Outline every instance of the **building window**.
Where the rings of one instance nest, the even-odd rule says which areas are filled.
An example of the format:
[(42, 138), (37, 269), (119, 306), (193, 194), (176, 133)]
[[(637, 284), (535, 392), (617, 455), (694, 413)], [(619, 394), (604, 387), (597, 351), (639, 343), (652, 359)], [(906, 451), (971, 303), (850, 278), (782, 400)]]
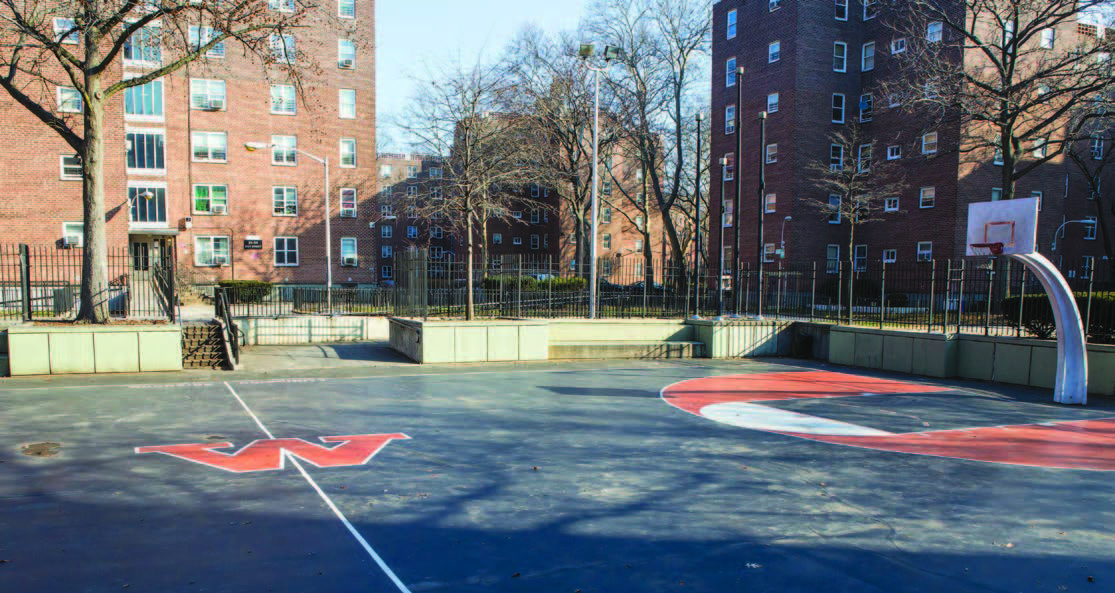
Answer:
[(727, 58), (725, 65), (726, 87), (731, 87), (735, 85), (736, 81), (736, 57)]
[(221, 266), (229, 263), (229, 250), (230, 244), (229, 237), (225, 236), (196, 236), (194, 240), (195, 262), (195, 266)]
[(779, 93), (772, 93), (767, 95), (767, 113), (773, 113), (778, 112), (779, 108)]
[(131, 35), (124, 45), (123, 50), (123, 55), (126, 65), (157, 65), (161, 63), (161, 28), (157, 25), (148, 25)]
[(442, 228), (438, 226), (433, 226), (430, 230), (431, 238), (436, 239), (440, 239), (444, 238), (444, 232)]
[(610, 276), (612, 273), (612, 259), (605, 259), (600, 262), (600, 273), (604, 276)]
[(536, 224), (540, 223), (541, 217), (541, 211), (535, 208), (531, 210), (531, 216), (530, 220), (532, 224)]
[(729, 227), (733, 226), (733, 219), (734, 201), (724, 200), (722, 203), (722, 227)]
[(867, 264), (867, 245), (856, 245), (854, 248), (853, 261), (854, 271), (860, 272), (866, 270)]
[(281, 12), (293, 12), (295, 4), (294, 0), (269, 0), (269, 9)]
[(921, 150), (922, 154), (934, 154), (937, 152), (938, 142), (938, 134), (935, 132), (926, 133), (922, 138), (922, 145)]
[(536, 184), (532, 183), (530, 186), (530, 193), (531, 197), (535, 197), (535, 198), (539, 197), (541, 192), (540, 187)]
[(439, 186), (435, 186), (430, 188), (429, 192), (432, 199), (442, 199), (442, 188)]
[(777, 163), (778, 146), (777, 142), (766, 146), (765, 161), (768, 164)]
[(226, 84), (225, 80), (201, 79), (190, 79), (190, 108), (196, 110), (218, 111), (226, 109)]
[(357, 214), (357, 190), (354, 188), (342, 188), (340, 191), (340, 217), (345, 218), (356, 218)]
[(128, 197), (130, 205), (130, 223), (140, 225), (166, 226), (166, 187), (133, 186), (129, 185), (128, 190)]
[(58, 111), (65, 113), (83, 113), (83, 100), (81, 95), (75, 88), (69, 87), (57, 87), (57, 95)]
[[(191, 51), (199, 50), (202, 46), (207, 44), (218, 35), (213, 28), (205, 26), (190, 26), (188, 31), (189, 39), (189, 47)], [(212, 46), (203, 56), (209, 58), (223, 58), (225, 55), (225, 46), (223, 41)]]
[(942, 41), (943, 35), (943, 24), (940, 22), (931, 22), (927, 24), (926, 33), (926, 38), (928, 42), (935, 43)]
[(644, 220), (642, 215), (637, 215), (635, 218), (634, 223), (637, 230), (642, 231), (644, 230)]
[(774, 243), (765, 243), (763, 251), (763, 262), (768, 263), (773, 262), (776, 254), (776, 247)]
[(75, 20), (66, 18), (53, 18), (52, 24), (55, 40), (65, 44), (78, 44), (80, 39), (80, 33), (77, 29)]
[(1002, 188), (991, 188), (991, 201), (1000, 201), (1002, 198)]
[(895, 263), (897, 259), (897, 249), (884, 249), (882, 257), (883, 263)]
[(726, 38), (731, 39), (735, 38), (737, 33), (737, 10), (734, 9), (727, 12), (727, 21)]
[(340, 151), (340, 167), (345, 168), (354, 168), (357, 166), (356, 145), (356, 140), (349, 138), (342, 138), (339, 143)]
[(385, 224), (380, 226), (381, 231), (380, 232), (381, 238), (392, 238), (393, 234), (393, 227)]
[(1082, 271), (1081, 278), (1086, 279), (1091, 278), (1092, 272), (1094, 269), (1094, 256), (1083, 256)]
[(393, 246), (389, 245), (382, 245), (381, 248), (381, 258), (393, 258)]
[(897, 38), (892, 40), (890, 46), (890, 50), (892, 55), (896, 55), (905, 52), (907, 48), (906, 38)]
[(392, 266), (388, 265), (382, 265), (381, 268), (381, 278), (387, 280), (393, 279), (393, 270)]
[(163, 93), (163, 80), (155, 80), (145, 84), (127, 88), (125, 92), (125, 113), (126, 119), (132, 119), (161, 120), (164, 116)]
[(734, 178), (734, 172), (735, 158), (734, 153), (729, 153), (725, 155), (725, 163), (723, 166), (723, 170), (722, 175), (723, 181), (732, 181)]
[(271, 34), (269, 40), (271, 55), (275, 62), (289, 64), (294, 62), (297, 54), (294, 36), (287, 34)]
[(1104, 156), (1104, 138), (1097, 133), (1093, 135), (1090, 141), (1090, 148), (1091, 158), (1094, 160), (1103, 160)]
[(730, 105), (725, 108), (725, 134), (728, 135), (735, 133), (735, 127), (736, 109), (735, 105)]
[(832, 95), (832, 122), (841, 124), (845, 123), (845, 95), (837, 93)]
[(165, 132), (148, 132), (132, 131), (126, 133), (127, 163), (127, 169), (131, 172), (144, 173), (142, 172), (157, 173), (165, 172)]
[(781, 7), (782, 0), (768, 0), (769, 6), (769, 12), (773, 12), (777, 10)]
[(296, 112), (296, 108), (295, 87), (292, 85), (271, 85), (271, 114), (294, 115)]
[(83, 180), (83, 171), (81, 157), (78, 155), (66, 155), (64, 154), (60, 156), (60, 179), (65, 180)]
[(521, 219), (522, 217), (522, 212), (520, 211), (512, 211), (511, 214), (512, 217), (517, 219)]
[(273, 188), (273, 215), (278, 216), (296, 216), (298, 213), (297, 188), (290, 186), (277, 186)]
[(274, 135), (271, 137), (272, 147), (272, 165), (293, 166), (297, 164), (297, 140), (295, 136), (283, 135)]
[(612, 237), (610, 233), (604, 233), (601, 238), (601, 247), (605, 249), (611, 249), (612, 243)]
[(826, 273), (831, 274), (836, 274), (839, 272), (840, 258), (840, 248), (838, 244), (829, 244), (826, 248)]
[(769, 193), (765, 195), (765, 203), (764, 212), (768, 213), (772, 213), (776, 212), (777, 197), (775, 193)]
[(849, 15), (848, 0), (834, 0), (835, 4), (835, 19), (839, 21), (847, 21)]
[(830, 170), (834, 172), (842, 171), (844, 166), (844, 146), (837, 144), (830, 144)]
[(878, 15), (877, 0), (863, 0), (863, 20), (866, 21), (874, 18)]
[(899, 197), (889, 197), (885, 199), (884, 204), (884, 208), (885, 212), (891, 212), (891, 213), (899, 211)]
[(1042, 158), (1046, 157), (1047, 153), (1048, 142), (1046, 138), (1039, 138), (1033, 141), (1033, 145), (1032, 156), (1035, 158)]
[(858, 146), (857, 167), (858, 172), (863, 173), (869, 172), (871, 167), (872, 145), (868, 144)]
[(1044, 49), (1053, 49), (1055, 45), (1055, 30), (1052, 28), (1046, 28), (1041, 31), (1040, 38), (1040, 47)]
[(355, 46), (352, 41), (344, 39), (338, 39), (338, 67), (344, 69), (353, 69), (355, 66)]
[(924, 209), (929, 208), (933, 208), (935, 205), (935, 187), (920, 187), (919, 202), (919, 207)]
[[(443, 247), (439, 246), (431, 246), (429, 251), (431, 259), (440, 259), (444, 256), (444, 251)], [(437, 272), (439, 267), (437, 268), (431, 268), (431, 271)]]
[(192, 157), (195, 162), (227, 162), (227, 134), (224, 132), (209, 132), (195, 131), (191, 133), (192, 147)]
[(431, 179), (438, 179), (442, 178), (442, 167), (431, 167), (428, 174)]
[(869, 94), (860, 95), (859, 106), (859, 118), (861, 122), (870, 122), (873, 118), (873, 95)]
[(768, 63), (773, 63), (779, 61), (780, 57), (780, 41), (776, 41), (768, 44)]
[(512, 245), (521, 245), (522, 243), (521, 237), (513, 237)]
[(833, 50), (833, 72), (846, 72), (847, 66), (847, 44), (843, 42), (835, 42)]
[(865, 72), (873, 70), (875, 65), (875, 42), (870, 42), (863, 44), (861, 55), (861, 71)]
[(340, 243), (341, 265), (356, 267), (358, 260), (357, 239), (353, 237), (342, 237)]
[(1093, 216), (1088, 216), (1084, 218), (1088, 221), (1084, 226), (1085, 231), (1084, 238), (1086, 240), (1095, 240), (1097, 237), (1097, 217)]
[(502, 234), (500, 233), (494, 233), (492, 236), (492, 241), (494, 245), (502, 245), (503, 241)]
[(600, 206), (600, 222), (604, 224), (611, 223), (612, 221), (612, 208), (609, 206)]
[(275, 266), (281, 267), (298, 265), (298, 237), (274, 237), (274, 248)]
[(356, 91), (352, 89), (339, 89), (339, 117), (343, 119), (352, 119), (356, 118)]
[(842, 199), (840, 195), (830, 194), (828, 200), (830, 213), (828, 219), (829, 224), (840, 224), (842, 219), (841, 216), (841, 209)]
[(393, 216), (393, 208), (391, 204), (382, 204), (380, 207), (381, 211), (381, 215), (386, 218)]
[(417, 179), (419, 171), (419, 167), (415, 165), (408, 165), (406, 168), (406, 175), (408, 179)]
[(355, 0), (338, 0), (338, 16), (345, 18), (355, 18)]
[(901, 158), (901, 145), (890, 145), (887, 149), (887, 160), (896, 160)]
[(541, 244), (541, 240), (540, 235), (536, 234), (532, 234), (530, 237), (530, 249), (535, 250), (539, 249)]
[(408, 206), (406, 209), (406, 214), (407, 218), (414, 219), (418, 218), (418, 210), (416, 206)]
[(81, 222), (63, 222), (63, 237), (66, 246), (75, 246), (79, 247), (83, 246), (83, 238), (84, 224)]
[(922, 262), (932, 261), (932, 242), (917, 242), (917, 261)]
[(417, 197), (418, 191), (417, 186), (410, 185), (406, 187), (406, 195), (409, 197)]
[(227, 185), (218, 185), (198, 184), (193, 186), (194, 192), (194, 198), (193, 209), (194, 213), (205, 214), (226, 214), (228, 210), (228, 189)]

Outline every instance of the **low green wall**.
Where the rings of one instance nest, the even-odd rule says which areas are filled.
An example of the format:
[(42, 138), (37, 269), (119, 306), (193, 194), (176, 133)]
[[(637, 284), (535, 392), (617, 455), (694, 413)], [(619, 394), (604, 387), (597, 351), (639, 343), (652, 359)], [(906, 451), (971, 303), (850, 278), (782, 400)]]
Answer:
[(419, 363), (449, 363), (548, 360), (549, 325), (544, 321), (515, 319), (475, 321), (428, 321), (400, 318), (389, 318), (389, 338), (391, 347)]
[(730, 358), (789, 355), (793, 338), (792, 321), (738, 320), (722, 321), (693, 319), (686, 322), (695, 329), (695, 338), (704, 344), (707, 358)]
[(643, 342), (668, 341), (694, 341), (695, 330), (683, 320), (632, 319), (626, 320), (604, 319), (595, 320), (583, 319), (558, 319), (549, 321), (549, 337), (552, 342), (583, 342), (606, 341)]
[(272, 318), (256, 318), (238, 317), (233, 319), (244, 335), (247, 345), (272, 345), (322, 343), (346, 341), (385, 341), (389, 340), (388, 321), (386, 317), (350, 316), (293, 316)]
[(182, 346), (181, 327), (176, 325), (123, 325), (115, 326), (73, 325), (28, 325), (8, 328), (9, 362), (12, 376), (27, 375), (167, 371), (182, 370)]

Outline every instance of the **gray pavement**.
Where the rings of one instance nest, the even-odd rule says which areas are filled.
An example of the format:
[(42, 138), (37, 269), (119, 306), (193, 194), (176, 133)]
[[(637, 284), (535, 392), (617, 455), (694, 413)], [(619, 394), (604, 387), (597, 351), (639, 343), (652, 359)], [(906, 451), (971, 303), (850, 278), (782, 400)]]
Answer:
[[(1114, 472), (1044, 469), (852, 448), (720, 424), (670, 407), (658, 395), (663, 387), (691, 378), (802, 370), (799, 361), (648, 361), (422, 366), (377, 360), (375, 350), (330, 347), (252, 350), (265, 364), (240, 372), (194, 372), (72, 380), (17, 379), (0, 382), (0, 591), (180, 591), (554, 593), (694, 591), (909, 592), (1105, 591), (1115, 589)], [(902, 430), (911, 415), (933, 427), (1115, 415), (1113, 402), (1101, 399), (1085, 410), (1051, 406), (1044, 391), (973, 383), (935, 381), (933, 392), (815, 403), (815, 412)], [(212, 465), (265, 460), (268, 435), (320, 444), (320, 436), (401, 434), (363, 463), (334, 467), (287, 459), (284, 469), (234, 473)], [(161, 453), (137, 454), (134, 448), (177, 444), (213, 445), (209, 465)]]

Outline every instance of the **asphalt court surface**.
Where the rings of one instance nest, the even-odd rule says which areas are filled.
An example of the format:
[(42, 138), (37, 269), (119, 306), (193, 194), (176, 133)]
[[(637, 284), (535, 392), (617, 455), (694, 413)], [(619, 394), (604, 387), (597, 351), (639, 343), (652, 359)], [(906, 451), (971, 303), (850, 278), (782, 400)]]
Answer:
[[(1087, 408), (1057, 406), (1046, 391), (974, 383), (932, 382), (780, 360), (737, 362), (683, 361), (394, 368), (363, 377), (359, 368), (331, 372), (334, 376), (246, 379), (243, 374), (176, 375), (185, 381), (159, 384), (146, 377), (122, 377), (114, 384), (4, 382), (0, 392), (0, 591), (448, 592), (875, 591), (1115, 591), (1115, 472), (992, 463), (871, 449), (734, 426), (680, 410), (659, 396), (665, 387), (700, 378), (830, 371), (917, 385), (919, 392), (832, 398), (808, 397), (762, 403), (766, 407), (886, 434), (1115, 418), (1115, 402), (1094, 397)], [(136, 448), (189, 445), (170, 454)], [(24, 448), (35, 443), (59, 443), (59, 447)]]

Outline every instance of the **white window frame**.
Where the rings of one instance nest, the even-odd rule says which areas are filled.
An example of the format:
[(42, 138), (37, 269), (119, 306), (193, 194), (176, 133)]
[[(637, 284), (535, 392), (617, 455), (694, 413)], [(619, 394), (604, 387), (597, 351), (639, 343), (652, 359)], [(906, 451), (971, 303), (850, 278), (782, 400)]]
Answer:
[(432, 226), (430, 229), (430, 234), (431, 238), (436, 239), (440, 239), (444, 238), (444, 230), (439, 226)]
[(926, 40), (930, 43), (937, 43), (943, 41), (943, 23), (939, 21), (934, 21), (927, 24), (926, 29)]
[(827, 274), (835, 274), (839, 273), (840, 261), (840, 244), (828, 244), (826, 247), (826, 266), (825, 270)]
[(393, 228), (390, 224), (385, 224), (380, 226), (380, 238), (389, 239), (393, 237)]
[[(62, 236), (66, 241), (68, 246), (84, 247), (84, 222), (62, 222)], [(77, 227), (75, 233), (73, 227)]]
[[(298, 216), (298, 191), (296, 186), (272, 186), (272, 215), (278, 217), (294, 217)], [(279, 197), (278, 190), (282, 190), (281, 198)], [(279, 207), (281, 204), (281, 213)]]
[(872, 144), (868, 143), (869, 144), (862, 144), (857, 147), (857, 171), (862, 173), (869, 172), (871, 167), (872, 149)]
[(882, 253), (882, 259), (883, 263), (895, 263), (897, 260), (897, 249), (884, 249)]
[(419, 172), (419, 167), (416, 165), (406, 165), (406, 171), (407, 175), (406, 176), (407, 179), (414, 179), (418, 178)]
[(722, 167), (722, 181), (734, 181), (735, 163), (735, 153), (728, 153), (724, 156), (727, 164)]
[(269, 0), (269, 8), (274, 11), (290, 13), (294, 12), (295, 4), (294, 0)]
[(772, 164), (777, 163), (778, 159), (778, 144), (776, 143), (766, 144), (765, 153), (765, 164)]
[(861, 94), (858, 106), (859, 112), (859, 122), (869, 122), (873, 120), (873, 93)]
[(388, 280), (393, 280), (393, 267), (390, 265), (381, 265), (381, 279)]
[(828, 198), (829, 204), (828, 208), (830, 211), (828, 218), (828, 224), (842, 224), (842, 214), (841, 210), (842, 202), (842, 196), (835, 194), (830, 194)]
[[(226, 235), (196, 235), (194, 238), (194, 265), (197, 267), (217, 267), (231, 263), (231, 258), (232, 254), (230, 237)], [(215, 263), (215, 256), (222, 255), (215, 244), (222, 241), (224, 245), (223, 254), (225, 258), (225, 264), (221, 264)], [(200, 245), (205, 242), (209, 243), (208, 253), (209, 251), (209, 262), (202, 261), (203, 250)]]
[(1089, 221), (1084, 225), (1085, 229), (1085, 233), (1083, 237), (1084, 240), (1096, 240), (1098, 235), (1097, 231), (1098, 225), (1098, 221), (1096, 216), (1087, 216), (1083, 219)]
[(725, 63), (725, 87), (733, 87), (736, 83), (736, 57), (728, 57)]
[[(69, 181), (79, 181), (83, 180), (83, 170), (81, 160), (81, 156), (77, 154), (59, 154), (59, 179)], [(72, 171), (76, 165), (77, 170), (77, 174), (67, 174), (67, 167)], [(77, 161), (67, 165), (67, 159), (73, 160)]]
[[(275, 267), (297, 267), (300, 261), (299, 246), (299, 242), (298, 237), (286, 236), (276, 236), (273, 240), (273, 261)], [(293, 248), (294, 263), (290, 263), (289, 260), (285, 263), (279, 263), (279, 257), (280, 251), (289, 257), (291, 250), (289, 249), (290, 241), (293, 241), (294, 250)], [(284, 248), (280, 250), (279, 242), (282, 240)]]
[(540, 249), (541, 243), (541, 238), (539, 234), (531, 234), (530, 239), (530, 250), (536, 250)]
[(338, 17), (340, 18), (355, 19), (355, 10), (356, 0), (338, 0)]
[(1041, 212), (1043, 208), (1043, 200), (1044, 196), (1043, 191), (1039, 190), (1031, 190), (1031, 197), (1037, 199), (1038, 212)]
[(733, 103), (725, 108), (725, 135), (730, 135), (735, 133), (735, 113), (736, 107)]
[(919, 241), (917, 244), (917, 252), (916, 261), (921, 262), (925, 262), (932, 261), (933, 243), (932, 241)]
[(737, 34), (738, 20), (737, 9), (728, 10), (726, 17), (726, 39), (734, 39)]
[[(126, 121), (157, 122), (164, 122), (166, 109), (163, 79), (159, 78), (142, 85), (125, 88), (124, 93), (124, 117)], [(128, 100), (130, 96), (133, 107), (139, 103), (142, 111), (146, 111), (149, 106), (153, 112), (155, 105), (159, 108), (158, 113), (128, 113)]]
[(834, 0), (834, 18), (838, 21), (848, 21), (849, 17), (849, 0)]
[(273, 33), (269, 37), (270, 56), (277, 63), (293, 64), (297, 58), (296, 38), (291, 34), (277, 34)]
[[(214, 205), (219, 204), (225, 207), (225, 215), (228, 215), (229, 205), (229, 189), (227, 184), (196, 183), (192, 185), (191, 198), (191, 213), (201, 215), (214, 215)], [(197, 208), (197, 191), (201, 188), (206, 188), (207, 195), (207, 199), (209, 203), (209, 208), (205, 210), (201, 210)], [(224, 199), (218, 202), (214, 200), (213, 193), (214, 188), (224, 188)]]
[(502, 233), (493, 233), (492, 237), (492, 241), (494, 245), (503, 245), (503, 240)]
[(782, 1), (780, 0), (768, 0), (768, 5), (769, 9), (768, 12), (773, 12), (780, 9)]
[(930, 132), (922, 135), (921, 152), (924, 155), (936, 154), (938, 150), (938, 132)]
[(844, 146), (839, 144), (830, 144), (830, 171), (837, 172), (843, 170), (844, 164), (843, 160), (844, 158)]
[(767, 113), (774, 113), (778, 112), (779, 108), (779, 93), (776, 92), (768, 94), (767, 99)]
[[(831, 97), (832, 123), (844, 124), (846, 120), (846, 96), (842, 93), (833, 93)], [(839, 109), (839, 119), (836, 118), (836, 114)], [(836, 105), (839, 101), (839, 107)]]
[(765, 243), (763, 251), (763, 263), (771, 263), (775, 261), (776, 251), (776, 247), (775, 243)]
[(522, 241), (521, 237), (515, 236), (517, 237), (513, 237), (512, 244), (515, 245), (521, 245)]
[[(190, 78), (190, 110), (219, 111), (223, 111), (227, 110), (227, 85), (225, 80), (215, 79)], [(219, 99), (221, 104), (220, 109), (214, 110), (211, 107), (214, 99)], [(202, 101), (196, 101), (199, 97)]]
[(295, 166), (298, 164), (297, 141), (297, 136), (293, 135), (271, 135), (271, 164), (277, 166)]
[(900, 198), (896, 196), (894, 197), (888, 197), (884, 199), (884, 211), (890, 213), (898, 212), (900, 208)]
[[(356, 188), (341, 188), (339, 194), (340, 218), (356, 218), (358, 206), (358, 194)], [(384, 206), (390, 206), (388, 203)]]
[(541, 219), (541, 212), (539, 208), (534, 208), (531, 210), (530, 221), (533, 224), (539, 224)]
[[(73, 19), (56, 17), (52, 19), (53, 38), (63, 44), (76, 45), (80, 43), (81, 36), (80, 31), (76, 30), (76, 21)], [(63, 34), (73, 31), (67, 35)]]
[(409, 197), (417, 197), (418, 193), (418, 188), (414, 185), (408, 185), (406, 188), (406, 195)]
[(997, 187), (993, 187), (991, 190), (991, 196), (990, 201), (1002, 201), (1002, 188)]
[(876, 45), (874, 41), (863, 43), (861, 50), (861, 72), (866, 72), (874, 70), (875, 66), (875, 49)]
[[(338, 90), (338, 117), (341, 119), (356, 119), (357, 115), (357, 108), (356, 89), (342, 88)], [(346, 103), (346, 98), (352, 99)]]
[(887, 160), (897, 160), (901, 158), (901, 145), (889, 145), (887, 148)]
[(634, 221), (635, 228), (640, 231), (643, 231), (644, 219), (642, 215), (636, 215)]
[(1103, 160), (1104, 156), (1104, 137), (1097, 133), (1090, 138), (1090, 146), (1091, 158), (1094, 160)]
[(833, 48), (833, 71), (836, 72), (843, 73), (847, 72), (847, 43), (845, 42), (835, 41)]
[[(339, 166), (342, 168), (357, 168), (357, 150), (356, 139), (352, 138), (341, 138), (339, 141)], [(346, 158), (349, 159), (346, 163)]]
[(774, 63), (780, 61), (780, 40), (776, 40), (768, 44), (768, 63)]
[[(643, 239), (634, 239), (634, 245), (633, 249), (634, 253), (643, 253), (644, 243)], [(641, 273), (637, 273), (636, 276), (641, 276)]]
[[(338, 48), (337, 67), (341, 69), (355, 69), (356, 65), (356, 49), (353, 41), (346, 39), (338, 39)], [(343, 63), (347, 60), (351, 61), (351, 65), (346, 65)]]
[(1039, 41), (1039, 47), (1043, 49), (1055, 49), (1056, 36), (1055, 29), (1051, 28), (1041, 29)]
[[(217, 36), (216, 32), (212, 27), (192, 25), (188, 29), (188, 42), (190, 51), (193, 51), (208, 43), (211, 39)], [(204, 58), (223, 59), (225, 56), (225, 42), (222, 40), (207, 51), (203, 56)]]
[[(125, 42), (121, 55), (125, 67), (152, 67), (162, 65), (163, 50), (161, 36), (161, 24), (157, 21), (152, 21), (137, 31)], [(128, 57), (129, 53), (134, 55), (134, 41), (137, 37), (141, 40), (146, 36), (147, 39), (153, 39), (157, 41), (157, 60), (139, 59), (132, 57)], [(140, 53), (145, 57), (149, 57), (146, 49), (150, 46), (141, 46)], [(158, 30), (152, 34), (148, 30)]]
[(606, 249), (612, 249), (612, 235), (609, 233), (603, 233), (601, 236), (601, 248)]
[(380, 257), (383, 259), (393, 258), (393, 245), (381, 245), (381, 253)]
[(764, 201), (764, 213), (775, 213), (777, 208), (777, 197), (776, 193), (766, 193)]
[(603, 224), (608, 224), (612, 222), (612, 208), (609, 206), (603, 205), (599, 207), (600, 223)]
[(877, 0), (863, 0), (863, 20), (866, 21), (874, 19), (878, 14), (877, 5)]
[(277, 115), (296, 115), (297, 111), (297, 99), (294, 85), (278, 84), (270, 85), (271, 97), (270, 113)]
[(1047, 156), (1048, 146), (1048, 138), (1038, 138), (1033, 141), (1033, 148), (1031, 153), (1034, 158), (1044, 158)]
[(919, 188), (919, 209), (930, 209), (935, 207), (935, 186), (928, 186)]
[[(193, 130), (191, 133), (191, 160), (194, 162), (217, 163), (228, 163), (228, 143), (227, 132), (218, 132)], [(219, 148), (220, 141), (215, 146), (212, 140), (219, 139), (223, 140), (223, 156), (214, 156), (215, 154), (220, 155), (221, 153), (215, 151)], [(198, 149), (203, 147), (206, 151), (206, 156), (198, 156)]]
[[(61, 113), (70, 113), (79, 114), (83, 113), (83, 98), (80, 92), (74, 87), (56, 86), (58, 111)], [(73, 104), (76, 99), (76, 105)]]
[(166, 149), (167, 137), (165, 129), (125, 129), (126, 153), (129, 149), (127, 145), (127, 135), (159, 136), (162, 140), (162, 153), (163, 167), (159, 168), (155, 168), (149, 167), (145, 168), (137, 167), (127, 167), (127, 154), (125, 154), (126, 173), (136, 175), (165, 175), (166, 171)]
[(907, 41), (905, 37), (900, 37), (891, 40), (890, 47), (890, 54), (895, 55), (905, 53), (907, 49)]
[(411, 239), (416, 239), (418, 236), (418, 229), (416, 225), (408, 225), (406, 231), (406, 238)]
[(853, 270), (859, 272), (865, 271), (867, 266), (868, 248), (866, 244), (854, 245), (853, 258)]
[(354, 237), (342, 237), (340, 240), (340, 254), (342, 267), (344, 264), (344, 260), (349, 257), (353, 258), (359, 263), (358, 240)]

